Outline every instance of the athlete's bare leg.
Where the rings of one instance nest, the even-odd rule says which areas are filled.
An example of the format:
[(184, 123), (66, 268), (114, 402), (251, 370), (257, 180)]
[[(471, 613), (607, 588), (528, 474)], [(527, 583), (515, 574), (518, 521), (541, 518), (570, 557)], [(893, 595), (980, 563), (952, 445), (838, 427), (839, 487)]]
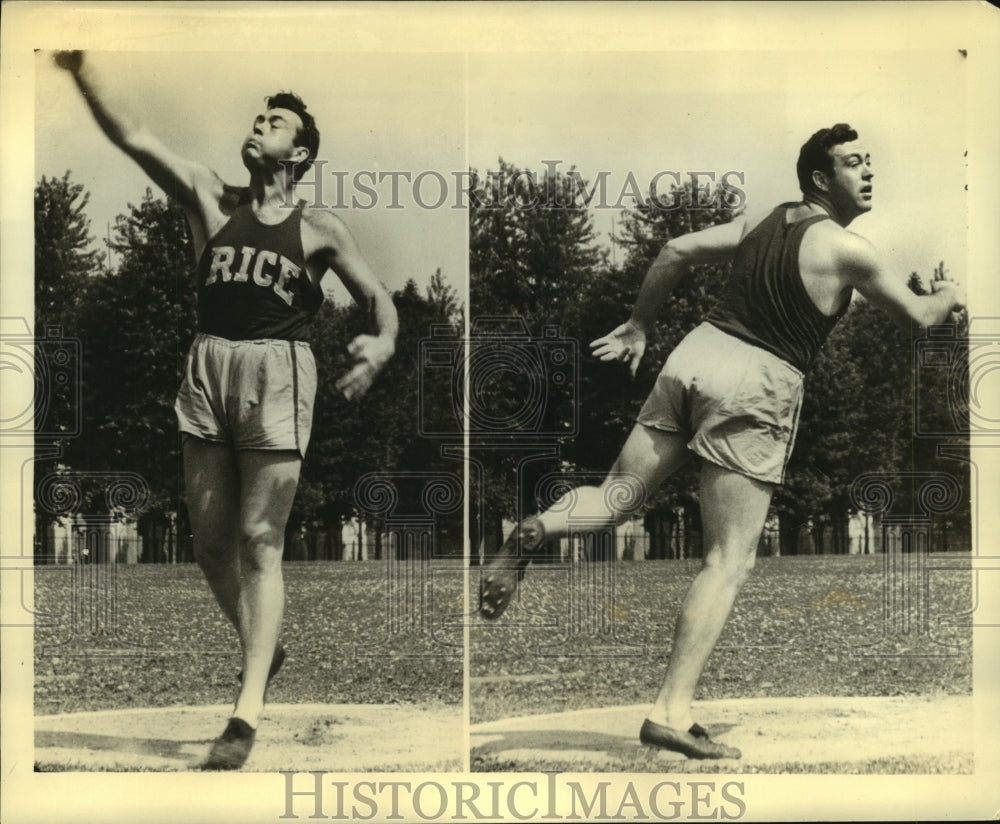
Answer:
[(281, 624), (284, 602), (281, 562), (285, 528), (297, 485), (301, 460), (295, 452), (241, 451), (234, 454), (230, 447), (191, 438), (184, 445), (185, 478), (189, 510), (194, 536), (195, 556), (222, 610), (238, 631), (243, 655), (243, 682), (234, 714), (256, 728), (263, 705), (264, 691)]
[(237, 626), (243, 651), (243, 681), (233, 715), (256, 727), (261, 713), (268, 674), (280, 630), (284, 606), (284, 592), (281, 562), (283, 553), (285, 528), (297, 488), (301, 464), (299, 453), (258, 450), (241, 450), (235, 454), (241, 480), (241, 495), (239, 517), (239, 543), (240, 579)]
[(239, 632), (238, 607), (240, 583), (238, 544), (240, 483), (239, 474), (234, 454), (229, 446), (188, 437), (185, 441), (183, 450), (185, 483), (188, 511), (193, 533), (195, 557), (222, 611)]
[(691, 707), (697, 682), (720, 635), (738, 593), (754, 565), (757, 545), (765, 522), (774, 486), (725, 469), (708, 461), (703, 461), (700, 502), (702, 513), (705, 554), (703, 568), (695, 579), (682, 605), (675, 628), (675, 637), (665, 680), (649, 717), (651, 721), (683, 732), (692, 726)]
[[(617, 523), (630, 511), (639, 507), (666, 479), (689, 461), (694, 455), (686, 446), (687, 439), (678, 433), (666, 432), (636, 423), (611, 469), (600, 487), (582, 486), (571, 491), (548, 510), (536, 516), (544, 527), (547, 540), (566, 536), (570, 517), (584, 517), (588, 519), (606, 518), (608, 524)], [(631, 490), (615, 494), (609, 488), (615, 484), (627, 485)], [(572, 501), (572, 506), (564, 505)]]
[(572, 519), (585, 517), (591, 526), (602, 521), (607, 524), (619, 523), (632, 511), (637, 510), (652, 492), (671, 474), (688, 462), (692, 456), (682, 435), (636, 424), (602, 485), (577, 487), (558, 499), (547, 511), (521, 522), (483, 569), (480, 584), (480, 615), (493, 621), (502, 615), (514, 596), (520, 577), (531, 555), (548, 541), (566, 536)]

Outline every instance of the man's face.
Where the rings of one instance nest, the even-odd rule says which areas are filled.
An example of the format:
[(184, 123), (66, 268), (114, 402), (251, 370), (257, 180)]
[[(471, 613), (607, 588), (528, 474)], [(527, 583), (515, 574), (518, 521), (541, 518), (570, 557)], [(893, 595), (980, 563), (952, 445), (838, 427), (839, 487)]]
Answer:
[(861, 142), (856, 140), (831, 147), (829, 151), (833, 166), (832, 176), (827, 176), (830, 196), (840, 213), (852, 217), (870, 211), (872, 207), (872, 180), (871, 157)]
[(303, 125), (299, 116), (291, 110), (280, 108), (271, 108), (256, 117), (251, 130), (244, 142), (241, 153), (248, 170), (260, 165), (270, 168), (278, 168), (283, 160), (304, 160), (308, 153), (306, 149), (295, 145), (295, 137)]

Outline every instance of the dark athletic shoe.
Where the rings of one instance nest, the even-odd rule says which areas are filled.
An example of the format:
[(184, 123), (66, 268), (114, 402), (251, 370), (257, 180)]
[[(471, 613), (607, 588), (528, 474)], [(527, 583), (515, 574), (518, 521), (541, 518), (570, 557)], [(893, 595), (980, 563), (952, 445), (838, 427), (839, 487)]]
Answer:
[[(286, 657), (286, 651), (279, 642), (275, 649), (272, 659), (267, 678), (267, 685), (275, 675), (281, 669)], [(241, 670), (237, 675), (237, 679), (241, 684), (243, 680), (243, 671)]]
[(666, 726), (660, 725), (646, 719), (639, 733), (640, 743), (681, 753), (689, 758), (702, 759), (741, 758), (740, 750), (711, 740), (706, 730), (696, 723), (685, 733)]
[(489, 620), (495, 620), (504, 612), (511, 600), (530, 560), (530, 555), (538, 552), (545, 542), (545, 531), (540, 521), (533, 516), (519, 523), (497, 552), (489, 561), (481, 572), (480, 601), (479, 611), (482, 617)]
[(256, 730), (252, 728), (242, 719), (234, 717), (229, 719), (227, 726), (221, 736), (214, 741), (208, 757), (199, 769), (207, 771), (212, 770), (236, 770), (242, 767), (246, 761), (254, 744)]

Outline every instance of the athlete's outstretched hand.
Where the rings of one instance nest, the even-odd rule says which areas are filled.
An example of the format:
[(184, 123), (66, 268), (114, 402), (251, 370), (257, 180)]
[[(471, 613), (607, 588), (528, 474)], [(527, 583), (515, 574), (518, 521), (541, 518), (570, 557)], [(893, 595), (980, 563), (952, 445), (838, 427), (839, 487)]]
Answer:
[(634, 377), (646, 347), (646, 333), (629, 320), (615, 329), (607, 335), (591, 342), (592, 354), (603, 361), (610, 361), (615, 360), (629, 363), (630, 374)]
[(947, 276), (942, 266), (935, 269), (933, 278), (931, 282), (932, 293), (936, 294), (941, 291), (951, 290), (952, 294), (953, 303), (952, 311), (959, 312), (966, 307), (967, 295), (964, 285), (948, 277)]
[(377, 374), (394, 353), (394, 343), (390, 339), (379, 336), (367, 335), (359, 335), (350, 342), (348, 352), (354, 362), (354, 366), (336, 383), (336, 388), (349, 400), (361, 396), (368, 390)]

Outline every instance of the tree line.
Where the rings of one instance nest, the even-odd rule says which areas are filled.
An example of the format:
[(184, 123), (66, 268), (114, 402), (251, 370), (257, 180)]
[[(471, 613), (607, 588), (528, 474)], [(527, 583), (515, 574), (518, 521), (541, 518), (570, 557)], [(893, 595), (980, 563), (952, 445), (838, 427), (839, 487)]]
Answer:
[[(333, 384), (347, 364), (346, 344), (368, 321), (358, 307), (325, 303), (316, 321), (313, 345), (319, 372), (316, 418), (286, 541), (307, 558), (339, 558), (342, 519), (360, 514), (354, 484), (373, 471), (463, 477), (463, 458), (468, 459), (468, 522), (463, 532), (461, 509), (443, 519), (439, 552), (459, 555), (466, 537), (474, 550), (497, 546), (506, 522), (535, 511), (544, 485), (560, 472), (579, 482), (597, 480), (611, 465), (670, 350), (704, 317), (728, 274), (727, 265), (698, 266), (664, 306), (634, 381), (622, 365), (600, 363), (587, 355), (587, 344), (627, 318), (645, 272), (668, 238), (734, 219), (737, 208), (721, 194), (676, 187), (670, 209), (647, 199), (622, 212), (613, 241), (619, 252), (614, 263), (597, 237), (577, 176), (554, 171), (536, 177), (501, 159), (498, 174), (475, 180), (469, 208), (469, 338), (463, 340), (466, 306), (439, 270), (422, 291), (412, 278), (393, 296), (401, 321), (397, 353), (360, 404), (340, 399)], [(60, 178), (42, 178), (35, 188), (35, 330), (57, 327), (80, 344), (80, 386), (43, 386), (35, 398), (45, 434), (36, 457), (35, 480), (66, 471), (131, 471), (145, 478), (151, 493), (138, 524), (151, 561), (160, 558), (165, 534), (175, 529), (180, 559), (191, 559), (173, 402), (196, 325), (192, 245), (180, 206), (150, 193), (116, 219), (108, 244), (118, 261), (113, 265), (92, 247), (85, 189), (67, 174)], [(958, 324), (949, 368), (928, 369), (918, 363), (919, 333), (898, 328), (859, 297), (822, 349), (808, 378), (799, 433), (785, 484), (773, 498), (783, 554), (794, 554), (803, 524), (812, 524), (818, 547), (842, 553), (846, 547), (852, 483), (865, 472), (893, 476), (900, 510), (914, 510), (912, 478), (937, 471), (959, 478), (962, 504), (937, 519), (952, 548), (969, 546), (968, 413), (953, 385), (967, 358), (965, 320)], [(696, 555), (700, 525), (694, 466), (670, 478), (641, 508), (658, 557), (667, 557), (662, 538), (679, 519)], [(36, 506), (39, 535), (53, 515)], [(909, 288), (922, 293), (925, 279), (913, 272)], [(463, 441), (463, 402), (467, 403), (468, 448)], [(516, 191), (488, 191), (504, 180)]]
[[(181, 472), (181, 444), (173, 408), (188, 349), (196, 333), (196, 296), (193, 247), (184, 213), (177, 202), (147, 194), (116, 218), (108, 244), (117, 262), (113, 266), (93, 248), (86, 208), (90, 194), (67, 173), (61, 178), (42, 178), (35, 188), (35, 330), (61, 328), (63, 337), (79, 342), (79, 379), (70, 386), (42, 386), (36, 394), (36, 485), (54, 474), (87, 473), (94, 483), (83, 482), (81, 512), (102, 513), (105, 477), (131, 472), (144, 478), (150, 493), (137, 523), (144, 548), (142, 560), (164, 560), (168, 538), (176, 541), (176, 559), (193, 560)], [(285, 544), (303, 558), (342, 558), (341, 526), (345, 517), (364, 516), (353, 495), (356, 482), (369, 472), (447, 472), (461, 479), (461, 465), (441, 455), (440, 440), (420, 438), (417, 415), (422, 341), (443, 327), (457, 339), (464, 324), (464, 303), (439, 269), (434, 274), (415, 273), (393, 297), (401, 321), (396, 353), (361, 401), (346, 401), (333, 387), (348, 367), (347, 342), (367, 330), (368, 316), (359, 307), (325, 301), (315, 321), (312, 342), (319, 377), (313, 430)], [(442, 525), (443, 553), (462, 553), (461, 508)], [(37, 557), (51, 558), (51, 548), (44, 545), (45, 528), (55, 517), (51, 510), (36, 505)], [(431, 398), (424, 403), (427, 416), (455, 414), (446, 398)], [(41, 344), (36, 359), (43, 368), (46, 355)], [(421, 289), (414, 278), (420, 275), (429, 284)]]

